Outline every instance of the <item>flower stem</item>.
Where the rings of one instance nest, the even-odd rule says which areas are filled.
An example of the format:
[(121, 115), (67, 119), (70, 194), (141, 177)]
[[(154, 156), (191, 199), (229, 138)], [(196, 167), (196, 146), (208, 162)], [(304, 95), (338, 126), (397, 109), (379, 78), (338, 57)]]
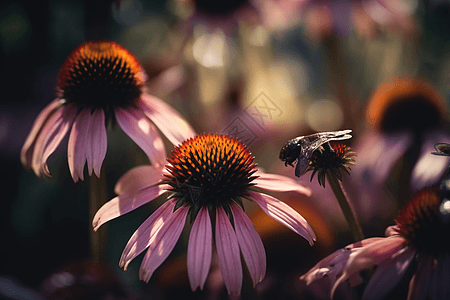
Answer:
[[(95, 214), (98, 210), (107, 200), (107, 192), (105, 171), (103, 166), (101, 169), (101, 175), (98, 179), (94, 174), (90, 176), (89, 195), (89, 222), (92, 221)], [(96, 233), (90, 226), (90, 232), (91, 258), (97, 262), (101, 262), (106, 260), (106, 246), (107, 230), (107, 226), (102, 226)]]
[(336, 197), (346, 219), (349, 225), (353, 238), (356, 242), (360, 241), (364, 238), (361, 227), (351, 206), (344, 192), (342, 185), (329, 169), (327, 172), (327, 178), (331, 188)]

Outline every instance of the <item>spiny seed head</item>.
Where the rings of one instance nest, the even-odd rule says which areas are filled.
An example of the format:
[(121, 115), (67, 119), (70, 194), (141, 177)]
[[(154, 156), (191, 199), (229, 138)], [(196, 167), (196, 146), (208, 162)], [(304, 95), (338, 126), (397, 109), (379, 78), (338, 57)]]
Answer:
[(59, 73), (57, 89), (60, 94), (59, 96), (64, 99), (69, 103), (74, 103), (81, 108), (89, 107), (94, 109), (99, 108), (103, 108), (106, 110), (116, 107), (126, 107), (133, 104), (135, 100), (139, 97), (146, 80), (146, 76), (144, 71), (135, 57), (123, 47), (112, 41), (99, 41), (97, 42), (85, 42), (74, 50), (68, 57), (63, 64)]
[(399, 233), (406, 239), (408, 243), (414, 246), (420, 254), (435, 256), (436, 257), (442, 254), (450, 254), (450, 222), (446, 221), (442, 216), (441, 208), (443, 200), (438, 186), (433, 186), (422, 190), (413, 196), (412, 198), (400, 212), (396, 218), (396, 222), (399, 228)]
[(224, 135), (204, 134), (187, 140), (173, 150), (172, 155), (169, 159), (166, 168), (169, 173), (166, 177), (165, 183), (169, 184), (174, 193), (172, 197), (179, 198), (177, 207), (187, 203), (193, 212), (194, 217), (201, 207), (205, 206), (211, 209), (219, 205), (228, 210), (231, 200), (241, 205), (241, 197), (245, 197), (247, 189), (251, 186), (256, 176), (252, 176), (256, 171), (256, 166), (253, 157), (245, 145), (233, 138)]
[(350, 147), (348, 147), (344, 144), (338, 143), (328, 143), (316, 150), (313, 154), (310, 160), (309, 166), (307, 167), (306, 171), (312, 171), (310, 180), (311, 182), (316, 172), (317, 174), (319, 185), (325, 187), (326, 177), (327, 171), (329, 170), (342, 182), (342, 176), (340, 170), (343, 170), (350, 175), (349, 171), (351, 170), (350, 166), (355, 164), (355, 159), (356, 153), (352, 151)]

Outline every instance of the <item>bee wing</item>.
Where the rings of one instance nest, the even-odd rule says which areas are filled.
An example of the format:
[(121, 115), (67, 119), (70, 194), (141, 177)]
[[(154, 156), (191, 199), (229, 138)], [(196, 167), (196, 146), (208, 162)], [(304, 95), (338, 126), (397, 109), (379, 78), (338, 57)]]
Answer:
[(340, 131), (336, 131), (317, 133), (317, 134), (319, 138), (324, 139), (327, 141), (336, 140), (344, 140), (349, 139), (353, 136), (350, 133), (353, 131), (351, 130), (344, 130)]
[(301, 142), (303, 149), (311, 150), (314, 151), (323, 144), (330, 141), (335, 140), (344, 140), (352, 138), (351, 134), (352, 130), (343, 130), (341, 131), (328, 132), (324, 132), (313, 134), (308, 136), (302, 137)]

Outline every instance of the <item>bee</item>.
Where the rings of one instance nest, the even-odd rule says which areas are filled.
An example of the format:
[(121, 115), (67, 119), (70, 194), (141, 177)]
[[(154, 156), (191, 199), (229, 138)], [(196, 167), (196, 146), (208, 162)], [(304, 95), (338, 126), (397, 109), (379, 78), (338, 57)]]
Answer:
[(283, 147), (280, 152), (279, 159), (285, 162), (285, 166), (289, 165), (294, 167), (293, 163), (297, 161), (295, 169), (295, 176), (299, 177), (304, 174), (309, 164), (313, 152), (323, 145), (334, 140), (343, 140), (350, 139), (352, 130), (341, 130), (343, 131), (322, 132), (304, 136), (297, 137), (288, 141)]

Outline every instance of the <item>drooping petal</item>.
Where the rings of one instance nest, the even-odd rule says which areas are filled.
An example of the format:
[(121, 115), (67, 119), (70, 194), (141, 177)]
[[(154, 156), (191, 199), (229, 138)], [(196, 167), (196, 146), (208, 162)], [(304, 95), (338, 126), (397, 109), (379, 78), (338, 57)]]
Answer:
[(115, 186), (114, 191), (116, 194), (121, 195), (127, 193), (135, 193), (145, 188), (153, 185), (161, 181), (164, 168), (165, 167), (161, 165), (155, 166), (151, 166), (145, 165), (143, 166), (139, 166), (132, 169), (123, 175), (117, 182)]
[(243, 276), (239, 250), (238, 240), (237, 239), (236, 234), (229, 220), (225, 211), (219, 206), (216, 211), (216, 227), (215, 231), (216, 247), (218, 258), (219, 267), (226, 287), (229, 295), (233, 294), (235, 295), (239, 295), (241, 290)]
[(414, 257), (416, 250), (409, 247), (407, 247), (402, 249), (390, 257), (384, 260), (382, 264), (380, 264), (371, 278), (366, 288), (362, 297), (365, 300), (382, 300), (397, 284), (402, 278)]
[(265, 194), (254, 192), (249, 192), (250, 197), (262, 208), (264, 212), (274, 219), (295, 232), (303, 237), (312, 245), (316, 239), (315, 233), (307, 222), (300, 214), (283, 202), (271, 196)]
[(97, 177), (100, 177), (100, 173), (103, 162), (106, 155), (107, 147), (107, 135), (105, 121), (105, 115), (103, 109), (99, 108), (94, 111), (91, 117), (90, 138), (88, 135), (88, 141), (86, 151), (87, 162), (89, 174), (91, 177), (93, 170)]
[(275, 174), (271, 174), (265, 173), (259, 170), (254, 174), (259, 177), (253, 180), (253, 183), (256, 183), (256, 186), (270, 191), (295, 191), (303, 194), (309, 196), (311, 195), (311, 190), (301, 185), (296, 181), (291, 178), (284, 176)]
[(91, 113), (89, 108), (85, 108), (79, 113), (74, 122), (69, 136), (68, 147), (68, 162), (70, 173), (75, 183), (79, 179), (84, 180), (83, 172), (86, 161), (86, 145), (88, 144), (87, 140), (91, 122)]
[(170, 67), (160, 73), (156, 78), (152, 78), (151, 82), (149, 82), (148, 89), (149, 93), (156, 96), (161, 97), (171, 93), (179, 87), (184, 81), (185, 74), (184, 73), (183, 66), (179, 65), (174, 66)]
[(327, 276), (331, 279), (332, 285), (337, 278), (335, 277), (341, 274), (351, 252), (350, 250), (359, 248), (364, 247), (380, 240), (385, 239), (380, 237), (378, 238), (371, 238), (365, 239), (356, 243), (351, 244), (344, 248), (337, 250), (330, 255), (320, 261), (312, 268), (306, 273), (300, 277), (300, 280), (304, 280), (306, 283), (308, 285), (317, 280), (319, 280)]
[(115, 115), (118, 123), (123, 130), (146, 154), (152, 163), (164, 164), (166, 159), (165, 148), (162, 140), (155, 128), (148, 118), (136, 109), (130, 108), (126, 110), (120, 108), (116, 108)]
[(187, 264), (190, 284), (193, 291), (195, 291), (199, 286), (202, 291), (210, 268), (212, 255), (212, 231), (210, 218), (208, 210), (206, 207), (202, 207), (199, 212), (193, 224), (189, 238), (187, 253)]
[(35, 142), (37, 137), (50, 115), (57, 109), (62, 105), (62, 99), (57, 98), (45, 107), (38, 115), (34, 122), (31, 130), (25, 141), (25, 142), (21, 150), (21, 162), (26, 168), (31, 168), (31, 161), (33, 153), (34, 147)]
[(171, 216), (175, 206), (176, 202), (174, 201), (167, 201), (162, 205), (150, 215), (150, 217), (145, 220), (134, 233), (128, 242), (123, 251), (118, 265), (126, 270), (129, 263), (137, 256), (141, 253), (154, 241), (156, 234), (167, 220)]
[(231, 210), (233, 214), (236, 236), (244, 259), (248, 268), (254, 286), (263, 280), (266, 272), (266, 255), (264, 247), (260, 237), (250, 220), (241, 208), (237, 205), (233, 203), (231, 206)]
[(433, 258), (425, 257), (420, 260), (417, 269), (412, 278), (410, 282), (407, 300), (426, 300), (428, 293), (431, 278), (430, 274), (434, 273), (433, 272)]
[(51, 176), (46, 163), (48, 158), (55, 150), (68, 131), (76, 115), (76, 109), (73, 105), (69, 105), (63, 106), (52, 114), (47, 121), (36, 139), (35, 147), (32, 158), (32, 168), (36, 175), (39, 176), (45, 175), (49, 177)]
[(404, 238), (397, 236), (391, 236), (373, 243), (365, 247), (359, 248), (352, 253), (350, 255), (341, 275), (334, 284), (331, 291), (331, 296), (332, 298), (338, 285), (355, 273), (381, 263), (381, 262), (395, 253), (403, 247), (405, 242)]
[(390, 226), (386, 228), (385, 232), (385, 236), (387, 237), (395, 235), (399, 236), (398, 235), (400, 230), (398, 225), (392, 225), (394, 226)]
[(104, 204), (96, 213), (93, 219), (92, 223), (95, 231), (103, 224), (117, 217), (125, 214), (153, 200), (167, 191), (168, 185), (160, 185), (147, 188), (138, 193), (127, 194), (123, 194), (116, 197)]
[(395, 163), (405, 152), (411, 145), (413, 141), (413, 135), (409, 132), (382, 133), (375, 131), (369, 131), (364, 136), (359, 144), (362, 146), (355, 149), (358, 154), (358, 163), (353, 170), (352, 177), (354, 177), (363, 180), (363, 184), (370, 184), (383, 182), (391, 171)]
[(192, 128), (181, 116), (179, 113), (170, 106), (161, 100), (145, 93), (143, 93), (137, 104), (143, 111), (161, 131), (174, 146), (182, 143), (185, 140), (196, 135), (195, 131)]
[(153, 241), (150, 245), (143, 259), (139, 273), (139, 278), (144, 281), (148, 282), (156, 269), (163, 263), (175, 246), (180, 236), (185, 223), (186, 217), (189, 210), (189, 206), (183, 206), (179, 208), (168, 217), (156, 233)]

